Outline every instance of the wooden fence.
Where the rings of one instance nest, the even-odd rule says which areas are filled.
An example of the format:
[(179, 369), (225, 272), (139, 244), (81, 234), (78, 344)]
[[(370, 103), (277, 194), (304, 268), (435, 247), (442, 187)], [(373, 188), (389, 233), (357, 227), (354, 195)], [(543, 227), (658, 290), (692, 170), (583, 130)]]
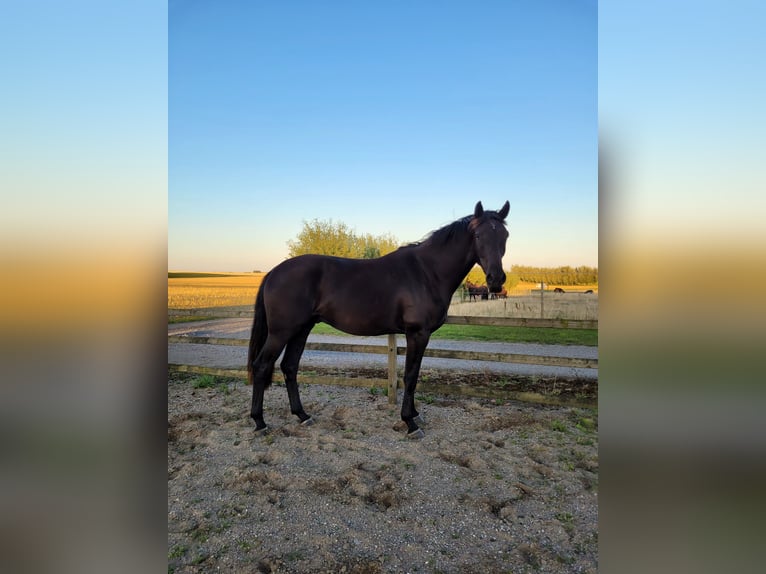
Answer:
[[(367, 379), (360, 385), (355, 381), (340, 383), (329, 377), (321, 377), (313, 382), (325, 384), (345, 384), (353, 386), (373, 386), (379, 383), (387, 386), (389, 403), (396, 404), (398, 384), (397, 369), (397, 355), (406, 355), (406, 348), (397, 345), (396, 335), (388, 335), (386, 345), (307, 342), (305, 349), (319, 351), (383, 354), (388, 356), (386, 380)], [(455, 359), (590, 369), (598, 369), (598, 359), (454, 350), (427, 348), (424, 357)], [(598, 329), (598, 322), (594, 320), (581, 320), (448, 316), (447, 324), (574, 329)], [(167, 337), (169, 343), (202, 344), (232, 346), (248, 346), (249, 340), (220, 337), (171, 336)], [(169, 309), (169, 316), (222, 317), (252, 317), (253, 311), (249, 310), (222, 310), (210, 309), (178, 310)], [(246, 376), (246, 370), (212, 368), (187, 365), (169, 364), (169, 368), (174, 371), (229, 376)], [(521, 400), (533, 400), (537, 402), (559, 402), (548, 400), (538, 393), (505, 393), (501, 396)]]

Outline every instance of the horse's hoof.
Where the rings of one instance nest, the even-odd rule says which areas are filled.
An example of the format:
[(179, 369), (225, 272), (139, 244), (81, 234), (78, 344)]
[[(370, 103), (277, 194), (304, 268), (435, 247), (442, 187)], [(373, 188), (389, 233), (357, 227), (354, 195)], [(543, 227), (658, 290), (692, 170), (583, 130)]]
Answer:
[(258, 430), (256, 427), (254, 435), (259, 436), (265, 436), (271, 433), (271, 428), (267, 426), (264, 427)]
[(426, 425), (426, 421), (420, 413), (418, 416), (414, 417), (413, 422), (420, 426), (425, 425)]
[(314, 417), (310, 417), (300, 423), (302, 427), (303, 426), (310, 426), (314, 424), (315, 422), (313, 418)]
[(406, 435), (408, 439), (412, 440), (416, 440), (421, 439), (425, 437), (425, 432), (421, 429), (419, 428), (414, 431), (410, 432)]

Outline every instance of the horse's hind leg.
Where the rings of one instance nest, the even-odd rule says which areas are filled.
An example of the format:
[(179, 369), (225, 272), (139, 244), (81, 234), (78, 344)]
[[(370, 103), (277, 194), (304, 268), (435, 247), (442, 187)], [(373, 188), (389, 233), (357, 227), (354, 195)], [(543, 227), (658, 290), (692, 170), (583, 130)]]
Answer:
[(267, 426), (264, 420), (263, 413), (263, 402), (265, 390), (271, 383), (275, 362), (285, 345), (284, 341), (277, 338), (270, 334), (267, 338), (262, 349), (253, 362), (253, 391), (251, 411), (251, 416), (255, 422), (256, 426), (256, 432), (262, 432), (266, 430)]
[(284, 376), (289, 398), (291, 412), (299, 417), (302, 424), (309, 425), (313, 423), (313, 419), (305, 412), (300, 399), (299, 390), (297, 382), (297, 375), (299, 363), (309, 334), (314, 325), (309, 324), (291, 338), (287, 345), (283, 359), (280, 366)]

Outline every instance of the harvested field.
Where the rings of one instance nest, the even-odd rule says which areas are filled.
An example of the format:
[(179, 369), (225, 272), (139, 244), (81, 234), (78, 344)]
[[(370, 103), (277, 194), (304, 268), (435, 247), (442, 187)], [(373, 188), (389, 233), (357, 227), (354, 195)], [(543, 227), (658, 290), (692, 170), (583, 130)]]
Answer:
[(523, 403), (419, 395), (418, 407), (426, 419), (424, 440), (407, 441), (398, 408), (388, 404), (387, 397), (367, 389), (301, 384), (303, 404), (317, 423), (303, 428), (290, 413), (285, 388), (277, 384), (265, 393), (265, 415), (273, 431), (265, 437), (255, 437), (249, 415), (250, 389), (239, 380), (206, 380), (175, 373), (168, 381), (168, 572), (424, 572), (596, 572), (598, 561), (597, 509), (598, 459), (597, 413), (591, 409), (537, 406)]
[(168, 309), (188, 309), (245, 305), (252, 307), (262, 280), (265, 274), (261, 273), (236, 274), (214, 273), (188, 273), (179, 272), (169, 274), (168, 283)]

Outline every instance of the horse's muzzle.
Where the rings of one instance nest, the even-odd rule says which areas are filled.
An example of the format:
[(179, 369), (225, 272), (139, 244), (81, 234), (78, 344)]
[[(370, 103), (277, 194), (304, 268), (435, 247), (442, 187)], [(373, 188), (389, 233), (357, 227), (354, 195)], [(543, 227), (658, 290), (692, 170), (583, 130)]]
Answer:
[(506, 279), (506, 275), (502, 270), (498, 273), (491, 273), (486, 275), (487, 284), (488, 288), (491, 293), (498, 293), (502, 291)]

